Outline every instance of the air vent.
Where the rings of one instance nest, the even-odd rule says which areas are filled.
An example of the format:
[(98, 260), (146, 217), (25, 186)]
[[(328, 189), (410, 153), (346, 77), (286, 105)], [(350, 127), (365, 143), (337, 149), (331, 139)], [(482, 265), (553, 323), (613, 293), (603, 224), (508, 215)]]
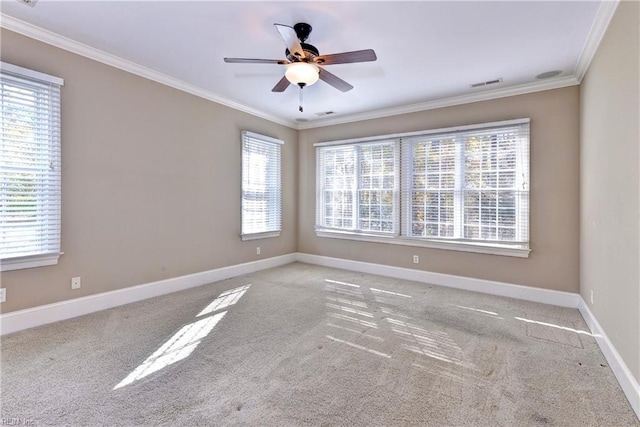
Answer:
[(482, 87), (495, 84), (501, 83), (503, 80), (502, 78), (499, 78), (497, 79), (472, 84), (468, 85), (472, 88)]
[(324, 112), (320, 112), (316, 114), (319, 116), (325, 116), (335, 114), (335, 112), (333, 111), (328, 111)]
[(302, 118), (296, 118), (295, 121), (298, 122), (305, 123), (303, 122), (308, 122), (308, 119)]
[(38, 0), (18, 0), (18, 1), (31, 7), (34, 7)]
[(536, 76), (536, 79), (546, 79), (555, 77), (561, 74), (563, 72), (560, 70), (553, 70), (555, 71), (550, 71), (542, 73)]

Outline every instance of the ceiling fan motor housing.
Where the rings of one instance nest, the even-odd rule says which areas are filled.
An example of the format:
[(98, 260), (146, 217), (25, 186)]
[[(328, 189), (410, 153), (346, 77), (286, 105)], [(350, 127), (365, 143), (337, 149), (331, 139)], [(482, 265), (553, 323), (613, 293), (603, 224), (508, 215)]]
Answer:
[(300, 44), (305, 54), (305, 58), (299, 58), (294, 55), (293, 56), (287, 48), (285, 51), (285, 55), (290, 61), (294, 62), (298, 61), (302, 59), (308, 62), (308, 61), (312, 60), (319, 55), (319, 51), (315, 46), (308, 44), (304, 43), (309, 36), (312, 30), (311, 24), (303, 23), (297, 23), (293, 27), (297, 37), (300, 40)]
[[(302, 50), (305, 52), (305, 60), (311, 60), (318, 56), (319, 56), (319, 51), (315, 46), (305, 43), (301, 43)], [(294, 55), (292, 55), (288, 48), (285, 51), (285, 55), (290, 61), (295, 62), (301, 60)]]

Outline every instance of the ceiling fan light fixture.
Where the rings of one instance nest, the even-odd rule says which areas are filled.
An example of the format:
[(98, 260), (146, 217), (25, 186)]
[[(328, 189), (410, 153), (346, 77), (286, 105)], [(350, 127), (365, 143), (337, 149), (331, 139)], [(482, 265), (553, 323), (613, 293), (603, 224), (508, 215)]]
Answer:
[(310, 86), (319, 80), (319, 67), (313, 63), (301, 62), (296, 62), (287, 64), (286, 69), (285, 76), (290, 83), (303, 87)]

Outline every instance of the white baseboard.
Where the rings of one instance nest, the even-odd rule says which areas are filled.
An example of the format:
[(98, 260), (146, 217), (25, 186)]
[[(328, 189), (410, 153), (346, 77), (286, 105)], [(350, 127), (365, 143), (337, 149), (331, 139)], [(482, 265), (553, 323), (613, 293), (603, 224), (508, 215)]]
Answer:
[(580, 298), (579, 310), (586, 323), (597, 342), (603, 354), (630, 403), (638, 418), (640, 418), (640, 386), (637, 380), (636, 380), (616, 349), (591, 311), (584, 299)]
[(16, 311), (0, 315), (0, 335), (6, 334), (46, 324), (79, 316), (114, 307), (182, 290), (262, 270), (287, 264), (296, 261), (296, 253), (285, 255), (201, 272), (158, 281), (112, 291)]
[(592, 313), (580, 295), (571, 293), (499, 282), (356, 261), (302, 253), (293, 253), (285, 255), (221, 268), (140, 285), (113, 291), (12, 312), (0, 315), (0, 335), (6, 334), (146, 299), (286, 264), (297, 261), (305, 263), (343, 269), (401, 279), (422, 282), (442, 286), (578, 309), (591, 331), (636, 414), (640, 419), (640, 386)]
[(574, 308), (578, 308), (580, 298), (579, 294), (499, 282), (452, 275), (364, 262), (354, 261), (310, 254), (298, 253), (296, 258), (300, 262), (361, 272), (402, 279), (427, 283), (442, 286), (519, 299), (553, 305)]

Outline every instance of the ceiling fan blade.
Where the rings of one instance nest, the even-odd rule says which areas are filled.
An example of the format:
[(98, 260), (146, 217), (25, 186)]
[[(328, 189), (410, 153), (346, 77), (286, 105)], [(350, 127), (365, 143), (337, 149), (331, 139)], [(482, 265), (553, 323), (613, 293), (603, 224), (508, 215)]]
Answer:
[(287, 79), (288, 78), (284, 77), (273, 87), (272, 92), (282, 92), (287, 89), (290, 83)]
[(376, 61), (377, 57), (373, 49), (367, 49), (365, 50), (353, 51), (334, 54), (322, 55), (315, 58), (314, 61), (320, 65), (327, 65), (347, 63), (354, 63), (361, 62)]
[(224, 58), (225, 63), (251, 63), (274, 64), (280, 64), (282, 65), (287, 64), (290, 62), (287, 60), (265, 59), (240, 58)]
[(275, 27), (290, 53), (299, 59), (303, 59), (305, 55), (296, 33), (293, 27), (285, 25), (279, 24), (274, 24)]
[(327, 71), (320, 67), (319, 72), (319, 79), (329, 84), (342, 92), (346, 92), (354, 88), (353, 86), (331, 73)]

